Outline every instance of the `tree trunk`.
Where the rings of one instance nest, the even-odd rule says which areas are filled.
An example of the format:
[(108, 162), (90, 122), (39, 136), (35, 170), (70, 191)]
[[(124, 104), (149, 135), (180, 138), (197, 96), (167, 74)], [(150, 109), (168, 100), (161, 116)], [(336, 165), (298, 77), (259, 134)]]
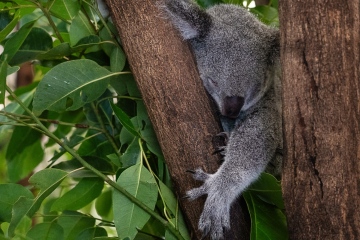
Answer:
[(283, 105), (285, 148), (285, 158), (282, 183), (290, 236), (291, 239), (360, 239), (360, 174), (360, 82), (359, 78), (360, 68), (360, 42), (359, 1), (342, 0), (324, 1), (308, 0), (310, 1), (280, 1), (281, 51), (281, 57), (283, 77)]
[[(179, 35), (157, 6), (161, 3), (150, 0), (125, 0), (121, 1), (113, 0), (106, 0), (115, 24), (119, 32), (120, 37), (129, 62), (155, 130), (173, 181), (174, 187), (187, 221), (193, 239), (200, 239), (201, 235), (197, 230), (198, 220), (203, 208), (204, 199), (192, 201), (181, 199), (187, 190), (200, 185), (193, 180), (186, 170), (191, 169), (201, 168), (209, 172), (215, 172), (218, 167), (218, 157), (211, 154), (214, 150), (212, 141), (212, 137), (221, 131), (218, 123), (215, 118), (213, 109), (199, 78), (195, 63), (188, 45), (180, 39)], [(249, 239), (249, 219), (245, 220), (238, 203), (231, 219), (233, 226), (231, 231), (227, 232), (227, 239)]]

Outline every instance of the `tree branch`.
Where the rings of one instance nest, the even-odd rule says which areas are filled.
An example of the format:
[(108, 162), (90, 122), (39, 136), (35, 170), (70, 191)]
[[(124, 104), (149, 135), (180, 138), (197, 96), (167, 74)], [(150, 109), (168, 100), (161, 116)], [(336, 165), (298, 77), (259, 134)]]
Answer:
[[(146, 106), (158, 138), (178, 196), (193, 239), (201, 239), (201, 234), (197, 229), (198, 220), (203, 208), (204, 199), (192, 201), (181, 199), (187, 190), (200, 185), (193, 180), (190, 176), (186, 174), (186, 170), (191, 169), (201, 168), (208, 172), (215, 172), (218, 167), (218, 157), (212, 155), (213, 149), (212, 137), (221, 131), (219, 125), (214, 116), (214, 109), (206, 94), (198, 75), (195, 62), (188, 45), (182, 40), (176, 31), (168, 22), (157, 6), (162, 3), (149, 0), (124, 0), (120, 2), (115, 0), (107, 0), (113, 20), (119, 32), (124, 49)], [(249, 220), (244, 218), (238, 202), (232, 216), (232, 230), (226, 233), (226, 239), (249, 239)]]

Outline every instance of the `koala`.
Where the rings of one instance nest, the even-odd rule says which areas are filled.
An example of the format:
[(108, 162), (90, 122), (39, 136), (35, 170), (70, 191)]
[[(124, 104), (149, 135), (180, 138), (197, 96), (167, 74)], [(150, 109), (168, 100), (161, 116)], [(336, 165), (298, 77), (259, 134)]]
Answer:
[(204, 10), (190, 0), (165, 0), (165, 7), (166, 13), (174, 26), (178, 29), (184, 40), (188, 41), (195, 57), (199, 73), (205, 88), (215, 102), (222, 117), (223, 127), (228, 136), (227, 144), (224, 148), (224, 161), (215, 174), (206, 173), (201, 169), (190, 171), (195, 179), (203, 182), (202, 186), (188, 191), (186, 196), (192, 200), (204, 195), (208, 195), (199, 222), (199, 227), (204, 236), (209, 234), (212, 239), (222, 239), (224, 235), (224, 230), (230, 227), (230, 207), (239, 195), (266, 170), (278, 175), (282, 158), (276, 149), (282, 149), (281, 83), (279, 56), (279, 31), (262, 23), (246, 10), (236, 5), (220, 4)]

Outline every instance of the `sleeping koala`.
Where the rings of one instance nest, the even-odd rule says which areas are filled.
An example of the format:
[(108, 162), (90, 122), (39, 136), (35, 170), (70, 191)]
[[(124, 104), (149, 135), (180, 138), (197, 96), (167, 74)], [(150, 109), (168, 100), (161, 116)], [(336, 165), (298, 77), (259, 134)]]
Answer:
[(229, 137), (224, 150), (224, 161), (215, 174), (209, 174), (199, 169), (192, 171), (194, 179), (204, 182), (202, 186), (188, 191), (187, 196), (191, 199), (195, 199), (203, 195), (208, 195), (199, 222), (199, 228), (205, 235), (210, 234), (212, 239), (222, 239), (224, 228), (230, 228), (230, 206), (240, 194), (266, 170), (278, 175), (281, 164), (281, 157), (276, 150), (282, 148), (281, 88), (279, 57), (279, 30), (264, 25), (246, 10), (238, 6), (225, 4), (216, 5), (205, 11), (190, 0), (165, 0), (165, 9), (172, 22), (180, 32), (183, 38), (189, 42), (195, 57), (200, 76), (206, 89), (215, 101), (224, 120), (232, 118), (235, 122), (234, 126), (229, 126), (228, 121), (223, 121), (223, 126)]

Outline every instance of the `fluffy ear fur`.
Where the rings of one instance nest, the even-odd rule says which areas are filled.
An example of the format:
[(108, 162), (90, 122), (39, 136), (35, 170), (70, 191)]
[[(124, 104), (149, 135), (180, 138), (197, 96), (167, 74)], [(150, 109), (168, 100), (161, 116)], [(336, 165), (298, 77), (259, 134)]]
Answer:
[(183, 1), (173, 0), (165, 0), (165, 9), (170, 17), (174, 26), (178, 29), (185, 40), (205, 37), (209, 30), (211, 26), (211, 17), (204, 10), (200, 9), (200, 7), (190, 0)]

